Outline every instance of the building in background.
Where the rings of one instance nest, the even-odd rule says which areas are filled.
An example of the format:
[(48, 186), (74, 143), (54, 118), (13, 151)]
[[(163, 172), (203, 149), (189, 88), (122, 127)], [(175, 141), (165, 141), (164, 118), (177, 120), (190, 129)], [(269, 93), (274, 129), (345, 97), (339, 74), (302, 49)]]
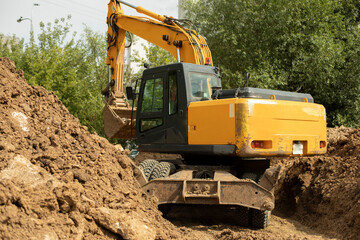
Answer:
[(178, 18), (180, 19), (185, 18), (185, 15), (186, 11), (182, 8), (183, 0), (178, 0)]
[(0, 38), (1, 46), (7, 46), (7, 47), (11, 53), (12, 50), (11, 49), (12, 45), (16, 45), (20, 43), (20, 39), (18, 37), (12, 36), (6, 36), (2, 34), (0, 34)]

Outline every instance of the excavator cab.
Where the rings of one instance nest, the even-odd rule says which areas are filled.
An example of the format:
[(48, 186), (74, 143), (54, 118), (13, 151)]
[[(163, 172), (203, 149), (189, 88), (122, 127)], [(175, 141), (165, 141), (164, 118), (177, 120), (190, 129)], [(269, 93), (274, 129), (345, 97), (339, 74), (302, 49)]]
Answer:
[(185, 145), (188, 143), (187, 134), (188, 130), (187, 117), (187, 110), (190, 102), (211, 100), (212, 89), (221, 87), (220, 77), (216, 68), (212, 66), (200, 65), (185, 63), (176, 63), (168, 65), (149, 69), (144, 71), (140, 87), (138, 103), (136, 114), (137, 123), (136, 128), (137, 144), (140, 149), (156, 151), (164, 148), (168, 149), (165, 144), (172, 144)]

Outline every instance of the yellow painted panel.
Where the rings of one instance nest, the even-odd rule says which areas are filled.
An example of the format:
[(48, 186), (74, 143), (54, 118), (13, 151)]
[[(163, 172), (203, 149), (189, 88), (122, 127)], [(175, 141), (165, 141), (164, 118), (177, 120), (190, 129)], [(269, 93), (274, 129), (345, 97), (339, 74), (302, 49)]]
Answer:
[(190, 103), (188, 110), (188, 144), (213, 145), (220, 145), (235, 144), (235, 104), (234, 99), (225, 99), (221, 100), (218, 100), (195, 102)]
[[(194, 102), (189, 105), (188, 124), (188, 140), (189, 144), (223, 145), (230, 144), (235, 144), (237, 148), (236, 152), (238, 156), (243, 157), (289, 156), (293, 155), (293, 146), (294, 142), (300, 142), (303, 146), (303, 155), (307, 155), (322, 154), (326, 152), (326, 148), (320, 148), (320, 141), (326, 141), (326, 115), (324, 107), (318, 104), (301, 102), (274, 100), (256, 99), (227, 99), (198, 102)], [(252, 141), (261, 141), (265, 144), (263, 148), (254, 148), (250, 145)]]
[[(320, 141), (326, 141), (326, 116), (324, 107), (318, 104), (301, 102), (271, 100), (249, 99), (240, 99), (236, 105), (237, 132), (236, 135), (238, 149), (237, 154), (240, 156), (266, 156), (293, 155), (293, 145), (294, 141), (300, 141), (304, 146), (303, 155), (321, 154), (326, 152), (326, 148), (320, 149)], [(251, 141), (270, 141), (266, 148), (251, 148)]]

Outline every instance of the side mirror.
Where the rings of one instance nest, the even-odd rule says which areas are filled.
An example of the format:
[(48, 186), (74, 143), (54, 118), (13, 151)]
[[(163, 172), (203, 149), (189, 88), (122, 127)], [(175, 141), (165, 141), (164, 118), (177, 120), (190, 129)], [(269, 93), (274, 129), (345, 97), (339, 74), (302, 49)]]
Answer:
[(136, 96), (133, 89), (131, 88), (133, 87), (126, 87), (126, 95), (128, 100), (135, 100)]

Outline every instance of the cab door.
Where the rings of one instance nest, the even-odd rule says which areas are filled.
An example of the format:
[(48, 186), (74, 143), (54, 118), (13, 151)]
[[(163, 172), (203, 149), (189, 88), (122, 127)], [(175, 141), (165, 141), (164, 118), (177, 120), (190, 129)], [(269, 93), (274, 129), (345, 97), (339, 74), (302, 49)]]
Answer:
[(164, 101), (165, 97), (165, 91), (166, 73), (155, 73), (144, 76), (143, 80), (141, 84), (140, 91), (139, 102), (137, 112), (137, 140), (138, 144), (160, 144), (165, 143), (166, 130), (165, 127), (165, 106)]
[[(185, 86), (182, 71), (181, 69), (174, 69), (169, 71), (166, 84), (165, 104), (166, 108), (165, 120), (166, 130), (166, 137), (165, 142), (168, 144), (187, 144), (187, 107)], [(170, 148), (172, 146), (167, 146)]]

